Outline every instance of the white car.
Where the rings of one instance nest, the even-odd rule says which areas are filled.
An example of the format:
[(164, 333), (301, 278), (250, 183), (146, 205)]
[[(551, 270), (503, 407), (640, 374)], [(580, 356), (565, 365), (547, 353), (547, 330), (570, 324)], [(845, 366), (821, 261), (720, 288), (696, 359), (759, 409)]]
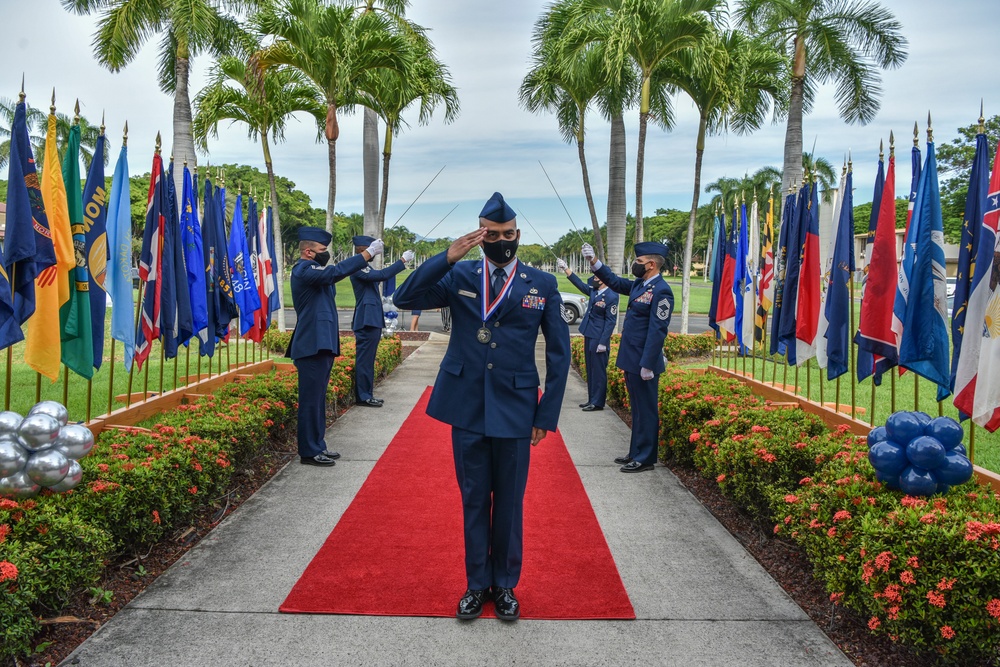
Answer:
[(588, 298), (580, 293), (570, 292), (559, 292), (563, 301), (561, 312), (563, 319), (570, 325), (577, 323), (587, 311), (588, 303)]
[(956, 291), (957, 279), (956, 277), (946, 277), (946, 297), (953, 297)]

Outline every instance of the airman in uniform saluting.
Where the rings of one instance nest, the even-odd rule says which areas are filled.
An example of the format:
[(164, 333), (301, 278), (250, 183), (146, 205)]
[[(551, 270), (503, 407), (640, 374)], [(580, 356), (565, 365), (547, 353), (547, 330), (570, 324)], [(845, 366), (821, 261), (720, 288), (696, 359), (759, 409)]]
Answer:
[(619, 294), (609, 290), (607, 286), (593, 275), (586, 283), (569, 268), (564, 260), (557, 259), (557, 269), (563, 270), (573, 285), (589, 298), (587, 311), (580, 324), (579, 331), (584, 337), (585, 364), (587, 376), (588, 400), (579, 406), (585, 412), (603, 410), (606, 401), (607, 387), (607, 366), (609, 359), (610, 338), (617, 322)]

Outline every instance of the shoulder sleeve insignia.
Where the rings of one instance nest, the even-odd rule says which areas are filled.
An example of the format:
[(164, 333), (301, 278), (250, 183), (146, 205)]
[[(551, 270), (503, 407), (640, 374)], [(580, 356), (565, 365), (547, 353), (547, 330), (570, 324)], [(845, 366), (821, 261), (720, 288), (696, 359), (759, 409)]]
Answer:
[(323, 271), (324, 267), (317, 264), (310, 267), (313, 268), (311, 269)]
[(657, 306), (656, 315), (658, 319), (663, 320), (667, 320), (671, 313), (671, 307), (668, 298), (663, 298), (658, 302)]
[(371, 268), (366, 266), (362, 271), (364, 273), (369, 273), (371, 269), (369, 269)]

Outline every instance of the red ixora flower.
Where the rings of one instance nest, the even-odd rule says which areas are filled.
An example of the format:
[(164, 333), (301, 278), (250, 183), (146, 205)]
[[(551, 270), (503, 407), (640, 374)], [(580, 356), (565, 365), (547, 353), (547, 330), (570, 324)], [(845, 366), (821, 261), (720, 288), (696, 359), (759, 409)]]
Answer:
[(874, 631), (880, 627), (881, 623), (877, 616), (874, 616), (869, 619), (868, 624), (869, 629)]
[(940, 632), (943, 638), (949, 640), (954, 638), (956, 633), (951, 627), (946, 625), (940, 628)]
[(11, 529), (9, 525), (5, 524), (0, 524), (0, 545), (4, 542)]
[(936, 591), (928, 591), (926, 596), (930, 604), (938, 607), (943, 609), (946, 605), (946, 601), (943, 595)]
[(722, 483), (726, 478), (726, 477), (725, 473), (721, 473), (723, 474), (718, 475), (716, 479), (717, 483)]
[(197, 486), (193, 486), (188, 489), (189, 493), (193, 495), (197, 494), (198, 490)]
[(912, 571), (910, 570), (904, 570), (900, 575), (900, 581), (905, 584), (910, 585), (915, 584), (916, 580)]
[(152, 522), (157, 525), (161, 524), (161, 521), (160, 516), (157, 510), (153, 510), (152, 513)]
[(0, 509), (18, 509), (19, 507), (18, 503), (12, 500), (7, 499), (3, 498), (0, 498)]
[(7, 581), (11, 581), (16, 579), (18, 575), (17, 567), (12, 563), (8, 561), (0, 561), (0, 582)]
[(850, 512), (846, 510), (841, 510), (834, 513), (833, 520), (837, 522), (849, 520), (853, 517)]
[(989, 615), (1000, 621), (1000, 599), (994, 598), (986, 602), (986, 609)]

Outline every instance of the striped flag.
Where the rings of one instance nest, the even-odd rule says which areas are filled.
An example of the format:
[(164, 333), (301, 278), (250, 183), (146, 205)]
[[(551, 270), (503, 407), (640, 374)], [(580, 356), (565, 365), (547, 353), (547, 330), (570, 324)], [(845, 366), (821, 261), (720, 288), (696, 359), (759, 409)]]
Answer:
[(774, 201), (773, 192), (769, 198), (765, 221), (762, 256), (761, 275), (758, 287), (758, 304), (755, 316), (755, 325), (754, 338), (757, 343), (763, 345), (767, 316), (770, 311), (774, 298), (775, 288), (774, 269), (773, 234), (773, 213)]
[[(760, 281), (758, 273), (760, 262), (760, 238), (758, 217), (759, 213), (756, 197), (754, 197), (748, 222), (746, 258), (746, 268), (745, 285), (743, 290), (742, 327), (741, 343), (747, 352), (753, 345), (756, 320), (756, 309), (757, 287)], [(746, 208), (744, 203), (741, 210), (745, 217)]]
[(805, 245), (808, 222), (809, 185), (803, 185), (797, 196), (788, 234), (785, 277), (783, 288), (779, 339), (786, 347), (787, 360), (790, 365), (797, 365), (797, 326), (799, 278), (801, 271), (802, 251)]
[(828, 354), (826, 334), (829, 326), (829, 321), (826, 314), (826, 307), (834, 253), (837, 240), (837, 227), (840, 217), (843, 190), (845, 185), (847, 171), (847, 167), (845, 162), (838, 190), (835, 193), (833, 199), (833, 211), (832, 220), (834, 226), (828, 242), (828, 250), (822, 267), (820, 287), (820, 300), (819, 317), (816, 342), (816, 357), (819, 368), (824, 369), (828, 368)]
[(153, 342), (160, 337), (163, 324), (164, 295), (164, 285), (169, 262), (164, 257), (164, 246), (166, 230), (167, 189), (164, 183), (165, 179), (161, 155), (157, 152), (153, 159), (142, 248), (139, 261), (139, 276), (144, 285), (142, 308), (140, 315), (140, 330), (137, 338), (136, 353), (134, 358), (137, 368), (141, 370), (151, 351)]
[[(867, 281), (870, 269), (870, 261), (875, 239), (885, 180), (884, 167), (884, 158), (880, 155), (872, 200), (873, 204), (870, 216), (864, 248), (862, 252), (862, 271), (861, 284), (862, 304), (865, 297)], [(872, 353), (859, 345), (857, 352), (856, 371), (858, 382), (862, 381), (874, 373), (876, 360)], [(880, 376), (875, 384), (880, 384)]]
[(803, 238), (801, 263), (798, 288), (795, 335), (796, 343), (796, 363), (801, 366), (816, 355), (816, 343), (820, 306), (820, 268), (818, 222), (819, 213), (818, 194), (818, 186), (814, 179), (809, 191), (809, 198), (802, 221), (803, 229), (800, 234)]
[(788, 239), (792, 226), (792, 220), (795, 208), (795, 194), (790, 192), (786, 197), (782, 211), (782, 220), (779, 235), (778, 249), (775, 254), (774, 275), (774, 311), (772, 317), (770, 355), (782, 355), (786, 353), (787, 345), (781, 340), (780, 333), (784, 302), (784, 289), (786, 274), (788, 251)]
[[(904, 315), (910, 292), (917, 241), (917, 237), (921, 234), (921, 230), (911, 225), (921, 172), (921, 155), (918, 147), (914, 146), (911, 151), (911, 185), (907, 215), (907, 219), (903, 245), (903, 253), (897, 276), (897, 286), (893, 306), (892, 328), (895, 338), (897, 350), (900, 346), (904, 331)], [(904, 372), (902, 360), (900, 360), (900, 375)], [(918, 218), (918, 225), (922, 222)]]
[(989, 182), (989, 149), (987, 137), (981, 131), (976, 138), (976, 149), (971, 173), (963, 223), (951, 328), (953, 341), (952, 372), (951, 380), (954, 393), (954, 405), (959, 409), (960, 417), (965, 418), (973, 414), (978, 370), (983, 342), (983, 332), (990, 290), (1000, 195), (1000, 162), (994, 162), (993, 182)]
[(720, 333), (724, 342), (729, 342), (734, 339), (736, 328), (736, 308), (733, 291), (736, 262), (736, 249), (739, 230), (738, 221), (734, 218), (726, 242), (726, 249), (722, 264), (722, 274), (716, 307), (716, 318)]

